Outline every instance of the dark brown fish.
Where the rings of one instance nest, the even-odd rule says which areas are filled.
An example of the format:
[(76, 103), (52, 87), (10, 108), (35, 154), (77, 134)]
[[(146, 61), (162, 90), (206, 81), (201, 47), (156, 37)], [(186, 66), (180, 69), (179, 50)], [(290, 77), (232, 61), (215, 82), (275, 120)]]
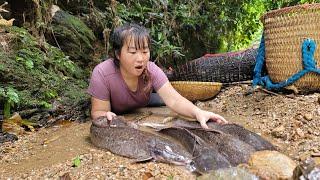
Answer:
[[(233, 123), (227, 124), (220, 124), (213, 122), (208, 122), (207, 124), (210, 129), (215, 129), (213, 130), (221, 131), (234, 137), (238, 138), (242, 141), (254, 147), (256, 151), (265, 150), (275, 150), (275, 147), (269, 142), (257, 134), (253, 132), (248, 130), (241, 126)], [(174, 126), (187, 128), (190, 129), (200, 129), (202, 128), (198, 122), (192, 121), (193, 122), (179, 119), (174, 122)]]
[(242, 163), (247, 163), (248, 160), (251, 154), (256, 151), (253, 147), (237, 138), (225, 133), (218, 131), (213, 130), (197, 129), (190, 129), (191, 132), (195, 134), (199, 137), (214, 149), (216, 149), (221, 155), (225, 156), (232, 166), (236, 166)]
[(212, 124), (219, 125), (217, 126), (219, 130), (238, 138), (243, 141), (252, 146), (258, 151), (265, 150), (276, 150), (276, 148), (269, 142), (257, 134), (253, 132), (248, 130), (241, 126), (236, 124), (225, 124), (221, 125), (214, 123), (210, 123)]
[(231, 166), (228, 160), (215, 149), (214, 149), (207, 145), (206, 144), (203, 140), (196, 135), (186, 129), (182, 128), (175, 127), (172, 127), (168, 128), (164, 128), (158, 131), (161, 133), (169, 136), (175, 139), (185, 146), (188, 151), (188, 152), (192, 154), (194, 163), (195, 171), (201, 174), (208, 173), (209, 171), (218, 169), (222, 168), (226, 168)]
[(190, 165), (191, 161), (191, 156), (188, 152), (184, 150), (182, 146), (174, 143), (169, 140), (151, 133), (142, 131), (131, 127), (123, 120), (119, 117), (115, 117), (112, 121), (107, 121), (106, 119), (104, 123), (101, 119), (95, 122), (91, 125), (90, 132), (91, 141), (95, 146), (106, 149), (110, 151), (115, 154), (135, 159), (136, 162), (150, 160), (161, 161), (174, 164), (181, 165)]

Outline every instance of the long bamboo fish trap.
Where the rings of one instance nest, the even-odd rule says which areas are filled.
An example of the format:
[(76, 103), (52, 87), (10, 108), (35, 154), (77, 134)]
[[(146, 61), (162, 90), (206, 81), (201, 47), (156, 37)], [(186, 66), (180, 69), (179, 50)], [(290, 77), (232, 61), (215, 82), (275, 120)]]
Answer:
[(207, 54), (199, 58), (195, 59), (177, 67), (173, 72), (172, 76), (170, 77), (170, 81), (188, 81), (211, 82), (217, 82), (226, 83), (237, 82), (241, 81), (252, 80), (253, 71), (255, 63), (255, 59), (257, 54), (257, 48), (250, 48), (243, 51), (222, 53), (220, 54)]
[(222, 85), (222, 83), (212, 82), (205, 82), (187, 81), (172, 81), (171, 83), (174, 88), (184, 97), (191, 101), (202, 100), (210, 99), (211, 98), (218, 94), (220, 92)]
[[(309, 4), (289, 7), (268, 12), (261, 18), (264, 25), (265, 47), (265, 60), (268, 73), (273, 82), (280, 82), (285, 80), (294, 74), (303, 69), (302, 62), (302, 53), (301, 49), (303, 41), (308, 38), (313, 39), (318, 46), (315, 51), (314, 58), (319, 65), (320, 57), (320, 3), (313, 4)], [(293, 84), (301, 91), (310, 91), (319, 90), (320, 86), (320, 75), (313, 73), (308, 73)]]

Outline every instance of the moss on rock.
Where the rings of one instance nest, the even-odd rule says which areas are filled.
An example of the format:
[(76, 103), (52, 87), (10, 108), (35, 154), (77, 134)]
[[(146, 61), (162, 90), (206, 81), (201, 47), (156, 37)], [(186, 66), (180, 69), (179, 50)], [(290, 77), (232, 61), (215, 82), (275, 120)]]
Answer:
[[(11, 87), (16, 91), (19, 97), (19, 104), (15, 105), (15, 110), (18, 110), (30, 108), (51, 108), (54, 101), (60, 101), (61, 104), (65, 105), (76, 104), (89, 98), (84, 89), (87, 87), (87, 83), (84, 79), (89, 73), (79, 68), (79, 66), (73, 62), (59, 49), (46, 43), (42, 45), (38, 43), (36, 39), (28, 33), (24, 28), (12, 27), (6, 30), (6, 33), (2, 33), (0, 37), (8, 46), (5, 48), (0, 46), (0, 88)], [(0, 97), (0, 101), (5, 101), (4, 97)]]
[(78, 18), (66, 12), (60, 10), (55, 13), (52, 20), (51, 30), (48, 31), (47, 36), (50, 41), (50, 43), (61, 48), (63, 52), (69, 56), (74, 62), (84, 67), (89, 63), (91, 59), (89, 55), (93, 53), (94, 49), (92, 45), (96, 39), (94, 34), (91, 29), (87, 27), (85, 23)]

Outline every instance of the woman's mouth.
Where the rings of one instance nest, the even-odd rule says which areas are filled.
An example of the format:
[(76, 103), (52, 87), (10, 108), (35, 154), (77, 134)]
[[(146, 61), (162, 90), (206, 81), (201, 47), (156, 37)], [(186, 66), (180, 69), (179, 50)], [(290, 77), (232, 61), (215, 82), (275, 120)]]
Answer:
[(139, 70), (143, 69), (143, 66), (141, 65), (137, 66), (135, 66), (135, 69)]

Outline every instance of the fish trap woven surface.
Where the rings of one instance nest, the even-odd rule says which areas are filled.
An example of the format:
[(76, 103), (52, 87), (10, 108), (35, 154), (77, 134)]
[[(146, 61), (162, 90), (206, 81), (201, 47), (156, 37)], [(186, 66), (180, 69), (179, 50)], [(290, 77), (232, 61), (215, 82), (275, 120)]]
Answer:
[(204, 82), (186, 81), (172, 81), (171, 83), (174, 88), (184, 97), (191, 101), (201, 100), (205, 100), (213, 97), (219, 93), (221, 89), (222, 85), (222, 83), (212, 82)]
[(187, 63), (177, 67), (174, 71), (172, 76), (171, 81), (190, 81), (213, 82), (217, 82), (226, 83), (237, 82), (241, 81), (252, 80), (253, 76), (253, 71), (255, 63), (255, 59), (257, 54), (257, 49), (251, 48), (244, 51), (223, 53), (219, 54), (209, 54), (188, 62)]
[[(285, 80), (294, 74), (303, 69), (302, 64), (302, 50), (301, 52), (302, 43), (305, 39), (309, 38), (314, 40), (318, 46), (315, 52), (314, 57), (319, 65), (320, 53), (319, 47), (320, 41), (320, 3), (314, 3), (316, 4), (311, 4), (295, 6), (285, 8), (268, 12), (261, 18), (264, 25), (265, 49), (265, 60), (268, 73), (273, 82), (280, 82)], [(320, 86), (320, 75), (313, 73), (308, 73), (293, 84), (301, 91), (311, 90), (319, 90)]]

